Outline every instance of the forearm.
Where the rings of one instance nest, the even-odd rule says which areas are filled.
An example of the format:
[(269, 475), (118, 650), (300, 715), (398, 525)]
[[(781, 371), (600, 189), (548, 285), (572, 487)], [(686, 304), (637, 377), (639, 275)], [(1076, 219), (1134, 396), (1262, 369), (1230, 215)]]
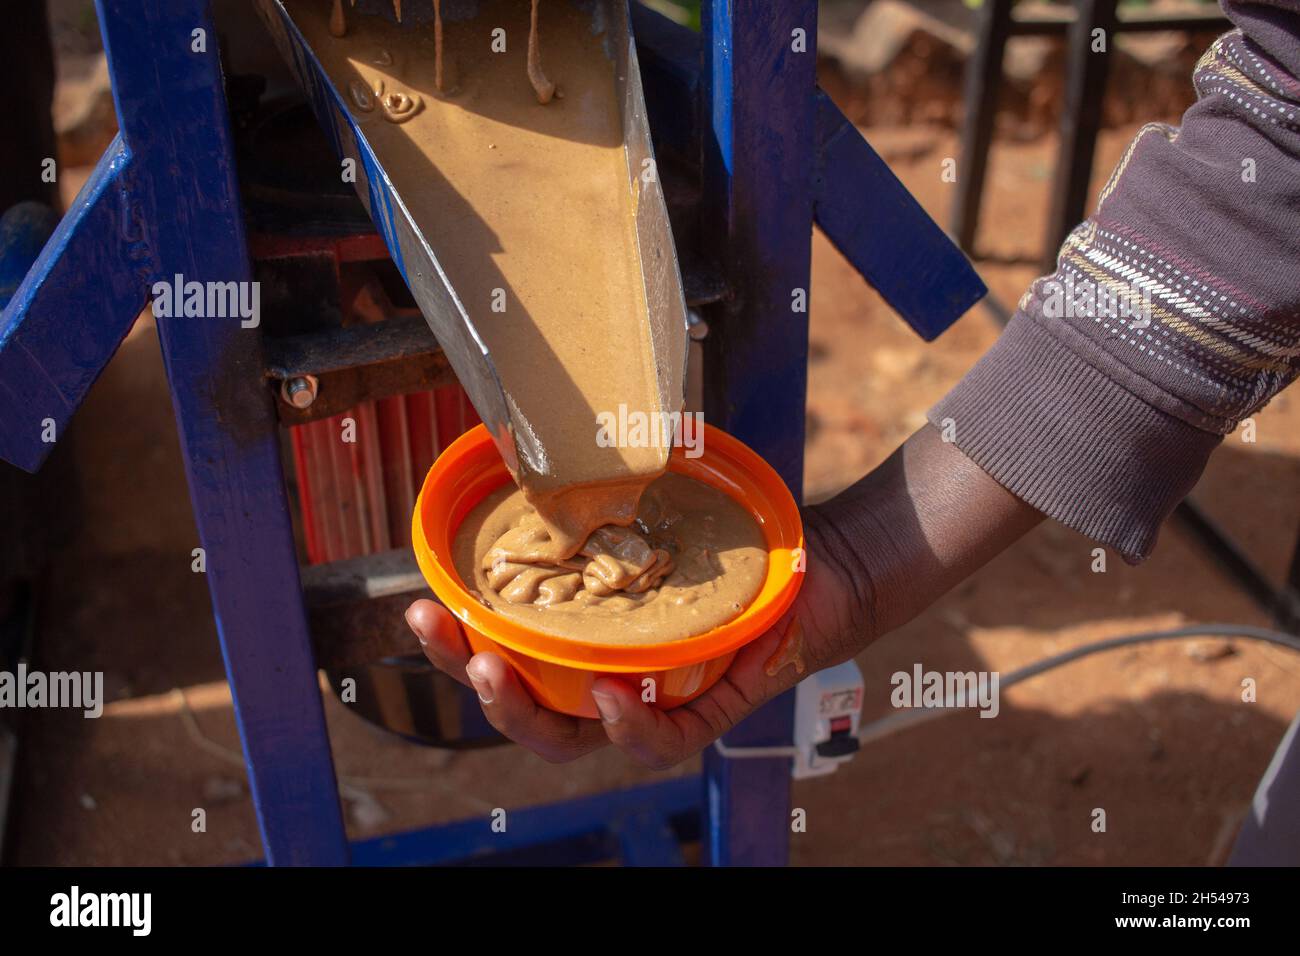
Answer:
[(927, 425), (916, 432), (880, 466), (830, 501), (806, 509), (810, 562), (819, 561), (838, 570), (863, 611), (861, 625), (866, 642), (907, 622), (1041, 521), (1043, 516), (992, 479), (952, 444), (943, 441), (935, 427)]
[(1161, 524), (1194, 486), (1215, 447), (1300, 373), (1300, 60), (1300, 0), (1226, 0), (1224, 7), (1242, 28), (1219, 39), (1198, 64), (1193, 80), (1200, 100), (1185, 114), (1181, 129), (1153, 123), (1143, 127), (1103, 189), (1094, 215), (1074, 230), (1060, 251), (1056, 271), (1033, 282), (999, 341), (928, 416), (950, 430), (957, 446), (991, 476), (1046, 515), (1138, 562), (1152, 552)]

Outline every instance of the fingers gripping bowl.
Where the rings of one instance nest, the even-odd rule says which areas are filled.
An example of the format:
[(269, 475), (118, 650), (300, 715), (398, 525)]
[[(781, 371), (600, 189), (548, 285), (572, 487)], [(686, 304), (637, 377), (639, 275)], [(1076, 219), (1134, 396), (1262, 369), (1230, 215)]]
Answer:
[(453, 560), (455, 535), (471, 509), (511, 478), (485, 427), (480, 424), (444, 450), (426, 477), (413, 515), (412, 542), (421, 571), (439, 600), (460, 620), (472, 650), (497, 652), (512, 666), (534, 698), (548, 708), (581, 717), (597, 717), (590, 691), (592, 682), (602, 676), (620, 677), (641, 688), (646, 678), (654, 680), (655, 705), (665, 710), (685, 703), (703, 693), (723, 675), (739, 649), (774, 626), (792, 604), (802, 583), (802, 526), (797, 505), (780, 477), (761, 457), (738, 440), (711, 426), (704, 427), (702, 456), (688, 459), (676, 448), (668, 469), (724, 491), (750, 513), (761, 529), (768, 554), (767, 575), (756, 598), (733, 619), (698, 635), (665, 642), (628, 646), (581, 641), (540, 632), (509, 619), (479, 601), (460, 578)]

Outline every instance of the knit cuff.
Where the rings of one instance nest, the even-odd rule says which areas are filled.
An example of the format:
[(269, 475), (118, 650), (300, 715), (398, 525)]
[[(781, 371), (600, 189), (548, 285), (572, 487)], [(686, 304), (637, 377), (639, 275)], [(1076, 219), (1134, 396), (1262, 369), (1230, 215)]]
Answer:
[(1018, 311), (994, 345), (952, 390), (928, 412), (929, 420), (967, 456), (1012, 493), (1051, 518), (1119, 552), (1131, 564), (1151, 554), (1162, 522), (1195, 485), (1221, 436), (1198, 428), (1155, 408), (1093, 367), (1030, 317)]

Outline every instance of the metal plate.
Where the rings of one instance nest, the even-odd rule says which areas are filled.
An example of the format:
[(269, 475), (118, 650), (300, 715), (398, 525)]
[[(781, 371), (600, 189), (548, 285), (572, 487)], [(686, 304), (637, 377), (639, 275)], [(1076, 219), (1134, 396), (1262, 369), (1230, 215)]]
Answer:
[[(257, 0), (257, 6), (280, 52), (294, 72), (338, 156), (355, 160), (357, 175), (356, 188), (416, 302), (512, 473), (518, 476), (520, 455), (516, 445), (528, 435), (484, 342), (434, 251), (438, 239), (424, 235), (347, 106), (280, 0)], [(580, 6), (591, 11), (593, 28), (604, 33), (607, 53), (614, 62), (624, 136), (628, 189), (637, 191), (636, 227), (660, 403), (665, 410), (678, 411), (683, 405), (687, 354), (686, 307), (679, 266), (659, 175), (641, 175), (655, 169), (643, 91), (626, 0), (590, 0)], [(403, 23), (424, 21), (426, 4), (404, 4)], [(361, 9), (375, 9), (375, 4), (361, 4)]]

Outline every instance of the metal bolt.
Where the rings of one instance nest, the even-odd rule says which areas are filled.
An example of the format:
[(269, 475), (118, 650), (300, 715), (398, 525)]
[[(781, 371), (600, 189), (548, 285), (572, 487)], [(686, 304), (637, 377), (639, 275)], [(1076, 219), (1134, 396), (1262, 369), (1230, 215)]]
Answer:
[(709, 327), (706, 321), (702, 317), (699, 312), (693, 309), (688, 309), (687, 316), (688, 337), (693, 341), (701, 341), (707, 337), (709, 333)]
[(309, 375), (292, 377), (282, 382), (281, 397), (289, 405), (300, 410), (305, 410), (313, 403), (318, 393), (318, 381), (315, 376)]

